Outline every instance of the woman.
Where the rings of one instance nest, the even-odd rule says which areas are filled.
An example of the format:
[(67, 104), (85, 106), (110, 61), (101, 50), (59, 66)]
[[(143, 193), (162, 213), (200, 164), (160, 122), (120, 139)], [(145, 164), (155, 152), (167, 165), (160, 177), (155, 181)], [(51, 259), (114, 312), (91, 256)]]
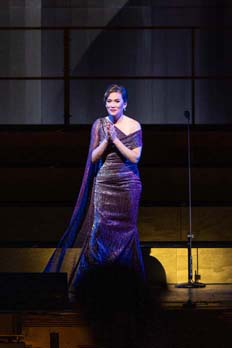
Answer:
[[(81, 277), (88, 271), (97, 266), (114, 265), (124, 266), (139, 273), (143, 278), (143, 263), (139, 244), (137, 228), (137, 218), (141, 188), (141, 184), (137, 164), (140, 158), (142, 147), (142, 133), (140, 123), (125, 115), (124, 112), (127, 106), (127, 93), (124, 87), (111, 84), (104, 94), (104, 102), (108, 113), (106, 117), (97, 119), (92, 126), (90, 148), (82, 184), (78, 198), (69, 226), (47, 266), (45, 271), (50, 272), (65, 271), (69, 272), (69, 290), (74, 292)], [(82, 247), (81, 255), (78, 259), (67, 257), (71, 253), (72, 247)]]

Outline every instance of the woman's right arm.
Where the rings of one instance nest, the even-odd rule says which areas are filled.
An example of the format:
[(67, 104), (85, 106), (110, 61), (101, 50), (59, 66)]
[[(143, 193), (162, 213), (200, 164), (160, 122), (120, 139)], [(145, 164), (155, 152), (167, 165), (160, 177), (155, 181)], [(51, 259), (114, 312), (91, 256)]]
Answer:
[(105, 130), (106, 137), (104, 138), (102, 142), (100, 142), (99, 135), (99, 128), (100, 124), (99, 119), (97, 123), (98, 124), (94, 124), (93, 127), (91, 134), (91, 141), (92, 145), (91, 147), (92, 151), (91, 155), (91, 159), (93, 163), (99, 160), (105, 151), (108, 145), (109, 140), (108, 131), (109, 130)]
[(105, 138), (104, 139), (94, 150), (93, 148), (92, 155), (92, 162), (95, 162), (99, 160), (105, 151), (108, 145), (108, 140), (109, 139)]

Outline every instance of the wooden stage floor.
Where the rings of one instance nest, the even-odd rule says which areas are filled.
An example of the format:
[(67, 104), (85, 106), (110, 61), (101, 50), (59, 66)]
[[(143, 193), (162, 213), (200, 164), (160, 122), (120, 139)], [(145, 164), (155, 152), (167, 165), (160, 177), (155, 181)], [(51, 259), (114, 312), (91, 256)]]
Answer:
[[(14, 311), (0, 311), (0, 339), (5, 340), (9, 337), (11, 341), (15, 339), (25, 343), (25, 347), (48, 348), (52, 347), (59, 348), (85, 347), (92, 348), (104, 347), (109, 348), (136, 348), (140, 347), (153, 348), (189, 348), (202, 347), (221, 348), (228, 347), (231, 336), (232, 322), (232, 284), (206, 284), (205, 288), (190, 289), (176, 288), (174, 284), (169, 284), (167, 290), (163, 291), (157, 288), (151, 289), (152, 300), (144, 312), (133, 308), (131, 314), (120, 312), (115, 315), (117, 308), (112, 318), (110, 311), (106, 310), (103, 316), (101, 308), (94, 320), (84, 320), (78, 304), (68, 304), (63, 308), (44, 309), (41, 307), (36, 309), (24, 308)], [(6, 327), (6, 322), (15, 324), (10, 335), (10, 329)], [(139, 316), (134, 320), (134, 314)], [(4, 333), (4, 324), (6, 329)], [(55, 341), (51, 343), (54, 337)]]
[(174, 285), (170, 284), (169, 283), (168, 290), (161, 295), (161, 302), (166, 308), (179, 307), (179, 308), (184, 307), (189, 304), (196, 308), (207, 309), (217, 308), (220, 309), (227, 308), (232, 310), (232, 284), (205, 284), (205, 287), (201, 288), (178, 288)]

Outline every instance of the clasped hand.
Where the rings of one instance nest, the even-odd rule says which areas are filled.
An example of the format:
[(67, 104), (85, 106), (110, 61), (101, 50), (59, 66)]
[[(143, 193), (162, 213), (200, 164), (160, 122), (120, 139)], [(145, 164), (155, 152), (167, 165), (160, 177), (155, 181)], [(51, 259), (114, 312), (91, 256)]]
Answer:
[(106, 138), (108, 140), (110, 139), (113, 143), (114, 141), (115, 140), (117, 136), (115, 128), (113, 124), (109, 122), (107, 122), (105, 130)]

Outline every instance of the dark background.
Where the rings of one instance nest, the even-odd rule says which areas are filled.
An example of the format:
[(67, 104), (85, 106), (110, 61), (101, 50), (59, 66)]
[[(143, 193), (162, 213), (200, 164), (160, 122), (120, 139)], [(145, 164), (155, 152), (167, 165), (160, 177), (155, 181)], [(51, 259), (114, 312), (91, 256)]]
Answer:
[(109, 1), (97, 0), (61, 0), (57, 1), (43, 0), (12, 0), (1, 2), (0, 9), (0, 101), (0, 124), (21, 124), (26, 125), (63, 124), (65, 116), (73, 124), (91, 124), (98, 116), (106, 114), (102, 102), (102, 96), (108, 83), (116, 82), (126, 86), (129, 93), (128, 115), (137, 118), (142, 124), (182, 124), (186, 122), (183, 116), (184, 109), (191, 110), (193, 124), (226, 124), (232, 122), (230, 102), (232, 85), (232, 28), (232, 1), (198, 0), (143, 0), (137, 1), (113, 0)]

